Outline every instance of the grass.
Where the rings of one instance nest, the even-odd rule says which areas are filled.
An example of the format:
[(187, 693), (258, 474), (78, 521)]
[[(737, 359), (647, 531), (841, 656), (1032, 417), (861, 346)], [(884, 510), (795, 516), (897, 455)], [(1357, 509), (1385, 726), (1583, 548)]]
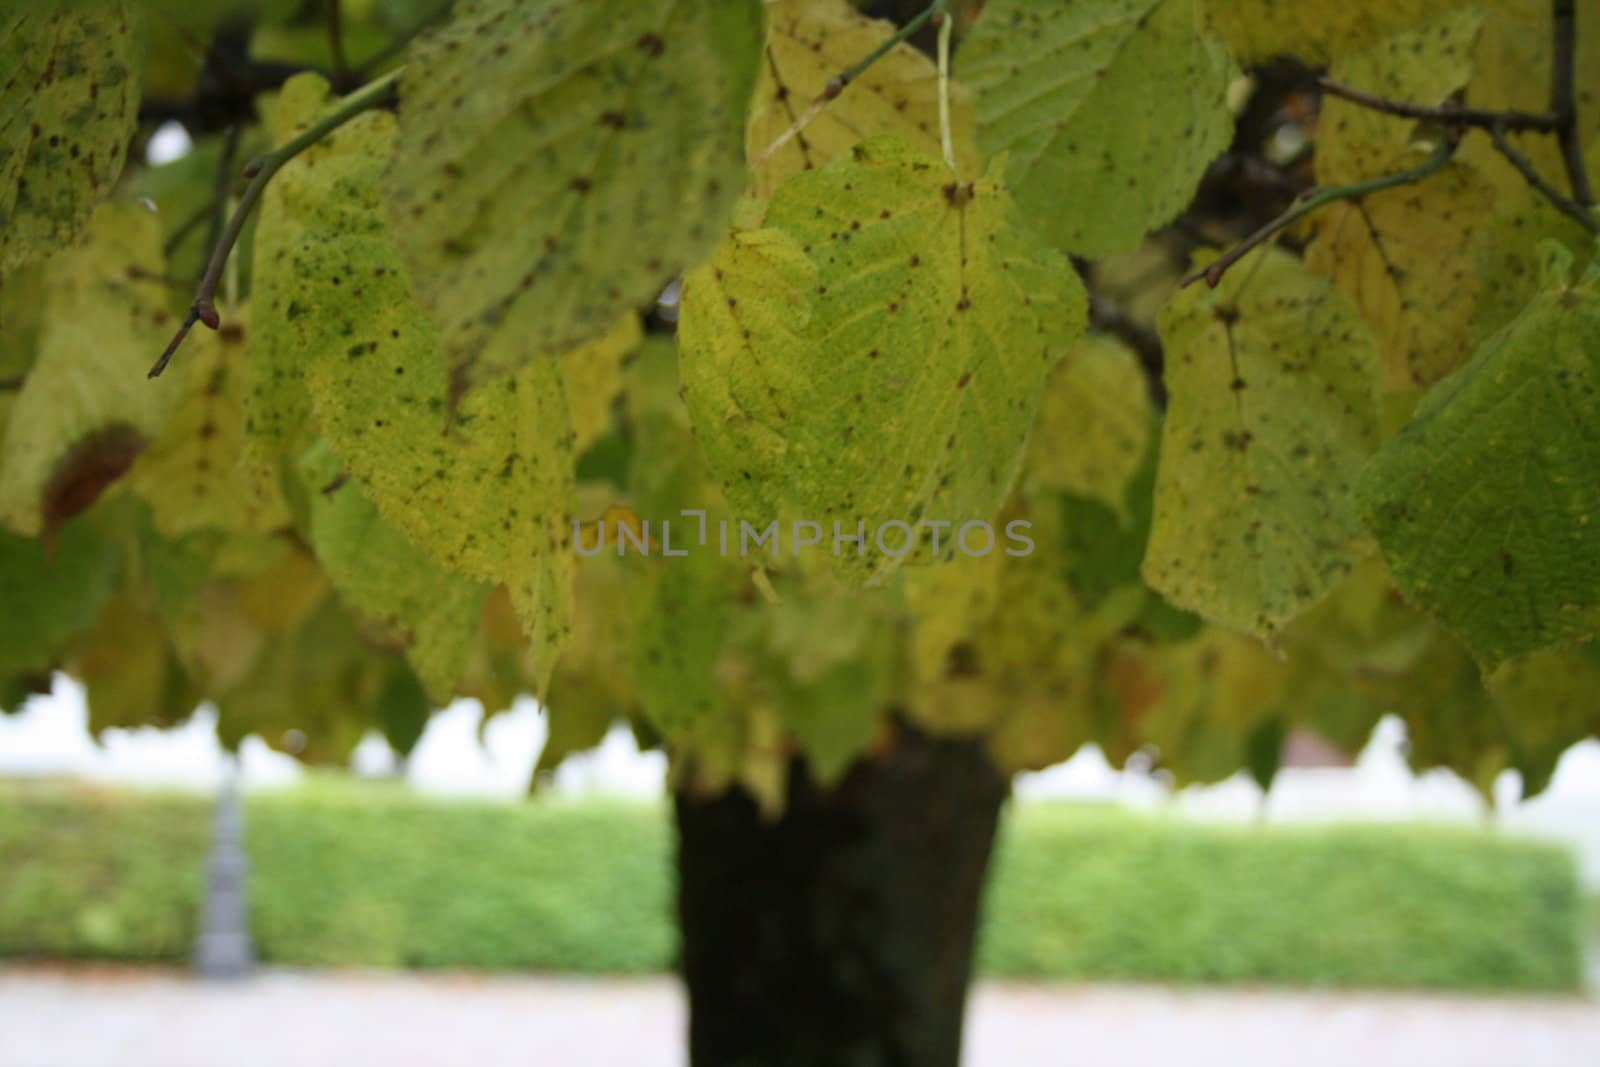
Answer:
[[(985, 903), (979, 965), (993, 976), (1492, 990), (1566, 990), (1580, 986), (1583, 928), (1600, 905), (1581, 896), (1572, 858), (1554, 846), (1475, 830), (1418, 826), (1267, 828), (1217, 827), (1066, 805), (1032, 805), (1008, 815)], [(322, 786), (250, 798), (247, 808), (252, 930), (265, 961), (294, 966), (453, 967), (593, 973), (651, 973), (671, 968), (675, 952), (670, 821), (665, 807), (553, 799), (517, 804), (435, 800), (388, 787)], [(50, 786), (0, 786), (0, 956), (175, 961), (187, 957), (194, 934), (211, 813), (205, 797)]]

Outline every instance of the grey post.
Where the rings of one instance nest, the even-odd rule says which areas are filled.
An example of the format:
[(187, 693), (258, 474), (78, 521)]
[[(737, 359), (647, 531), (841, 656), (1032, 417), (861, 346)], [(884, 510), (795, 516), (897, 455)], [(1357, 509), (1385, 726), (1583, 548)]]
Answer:
[(234, 757), (228, 757), (218, 792), (212, 846), (207, 863), (201, 928), (195, 950), (194, 965), (198, 976), (204, 979), (236, 979), (249, 974), (254, 962), (254, 953), (248, 925), (247, 858), (244, 849), (244, 827)]

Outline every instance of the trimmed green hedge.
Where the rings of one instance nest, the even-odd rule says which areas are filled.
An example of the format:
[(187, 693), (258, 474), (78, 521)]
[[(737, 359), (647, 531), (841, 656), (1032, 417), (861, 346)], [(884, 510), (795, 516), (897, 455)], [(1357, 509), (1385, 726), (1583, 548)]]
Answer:
[[(980, 954), (985, 973), (1012, 977), (1275, 982), (1299, 984), (1520, 990), (1579, 987), (1584, 901), (1571, 858), (1560, 848), (1484, 832), (1437, 827), (1231, 828), (1141, 817), (1079, 806), (1032, 805), (1008, 815), (989, 891)], [(435, 801), (390, 788), (321, 786), (248, 800), (253, 932), (263, 959), (282, 965), (521, 969), (598, 973), (649, 973), (670, 968), (674, 952), (670, 828), (663, 808), (554, 800), (517, 804)], [(64, 957), (164, 961), (183, 960), (192, 943), (211, 811), (206, 798), (54, 786), (0, 787), (0, 957)]]
[(1069, 809), (1026, 808), (1008, 825), (986, 904), (982, 959), (990, 973), (1031, 977), (1222, 981), (1479, 989), (1571, 989), (1582, 982), (1583, 903), (1574, 862), (1559, 846), (1448, 826), (1376, 825), (1253, 828), (1110, 816), (1087, 820)]

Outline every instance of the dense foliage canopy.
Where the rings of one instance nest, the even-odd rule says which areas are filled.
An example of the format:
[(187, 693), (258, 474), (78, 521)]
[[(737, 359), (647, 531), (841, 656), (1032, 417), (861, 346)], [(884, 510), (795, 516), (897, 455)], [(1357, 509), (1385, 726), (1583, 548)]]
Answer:
[[(214, 700), (225, 742), (255, 733), (308, 759), (340, 760), (371, 726), (407, 750), (432, 708), (463, 694), (498, 712), (520, 691), (540, 694), (552, 718), (544, 769), (622, 720), (667, 750), (682, 788), (745, 787), (775, 806), (795, 751), (826, 781), (892, 738), (897, 716), (936, 731), (980, 733), (1005, 770), (1043, 766), (1095, 741), (1116, 761), (1144, 749), (1179, 781), (1273, 772), (1294, 728), (1354, 748), (1386, 710), (1405, 717), (1418, 766), (1451, 765), (1483, 787), (1506, 766), (1540, 789), (1564, 748), (1600, 725), (1600, 278), (1589, 164), (1600, 164), (1600, 10), (1568, 0), (994, 0), (934, 3), (899, 29), (843, 0), (514, 0), (290, 2), (62, 0), (6, 6), (0, 25), (0, 698), (10, 710), (62, 668), (86, 683), (93, 728), (177, 722)], [(166, 119), (184, 123), (195, 150), (160, 166), (143, 163), (150, 134)]]

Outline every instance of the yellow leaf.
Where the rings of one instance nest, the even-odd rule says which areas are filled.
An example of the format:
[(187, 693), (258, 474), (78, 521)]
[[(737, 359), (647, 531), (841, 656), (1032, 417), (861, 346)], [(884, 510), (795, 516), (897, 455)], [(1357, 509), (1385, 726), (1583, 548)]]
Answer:
[(1431, 385), (1461, 365), (1469, 355), (1472, 320), (1480, 289), (1475, 247), (1476, 231), (1492, 216), (1496, 194), (1472, 166), (1453, 163), (1429, 180), (1337, 202), (1316, 215), (1317, 236), (1305, 255), (1308, 270), (1330, 277), (1341, 293), (1354, 304), (1378, 340), (1385, 390), (1398, 391)]

